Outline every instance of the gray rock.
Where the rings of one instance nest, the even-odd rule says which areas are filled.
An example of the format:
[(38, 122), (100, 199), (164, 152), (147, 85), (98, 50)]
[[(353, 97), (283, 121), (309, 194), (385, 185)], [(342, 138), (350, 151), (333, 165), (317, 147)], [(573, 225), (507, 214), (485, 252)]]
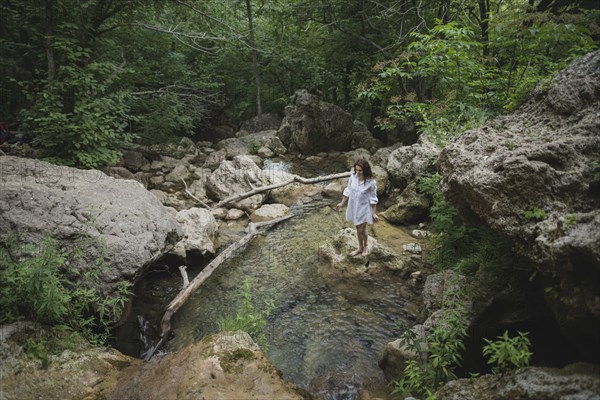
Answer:
[(257, 222), (268, 221), (288, 215), (291, 211), (289, 207), (288, 207), (283, 204), (265, 204), (253, 212), (250, 217), (253, 222)]
[(350, 150), (352, 142), (353, 120), (352, 115), (335, 105), (321, 101), (319, 97), (311, 94), (305, 90), (297, 90), (291, 99), (291, 104), (285, 107), (285, 116), (279, 129), (278, 136), (286, 147), (307, 154), (315, 154), (320, 152), (333, 150), (340, 151)]
[(424, 195), (417, 193), (415, 184), (413, 181), (396, 199), (393, 205), (388, 208), (381, 215), (389, 221), (398, 224), (408, 224), (421, 221), (426, 218), (427, 218), (430, 205), (429, 199)]
[(114, 166), (112, 167), (108, 167), (103, 169), (103, 172), (107, 174), (107, 175), (117, 179), (135, 179), (134, 174), (127, 169), (123, 167)]
[(564, 333), (579, 349), (581, 356), (597, 358), (600, 353), (600, 339), (597, 328), (600, 323), (600, 282), (597, 278), (600, 273), (600, 178), (596, 170), (599, 160), (600, 132), (600, 51), (595, 51), (576, 61), (555, 77), (550, 85), (536, 90), (525, 104), (514, 113), (497, 118), (484, 127), (468, 131), (442, 151), (438, 164), (444, 179), (446, 196), (461, 213), (468, 218), (474, 215), (495, 230), (511, 240), (518, 252), (531, 260), (544, 280), (544, 286), (556, 289), (556, 296), (546, 296), (546, 301)]
[(396, 271), (405, 276), (407, 276), (416, 269), (417, 265), (411, 258), (405, 255), (398, 254), (392, 249), (380, 243), (373, 237), (368, 237), (368, 243), (369, 253), (368, 257), (359, 256), (353, 257), (349, 254), (358, 247), (358, 241), (356, 237), (356, 231), (351, 228), (344, 228), (333, 239), (323, 244), (319, 249), (319, 254), (328, 265), (322, 271), (323, 275), (328, 275), (336, 279), (343, 278), (369, 278), (382, 272), (387, 271)]
[(182, 164), (177, 164), (165, 177), (165, 181), (170, 182), (183, 186), (182, 179), (187, 181), (190, 176), (190, 172), (186, 165)]
[(435, 168), (434, 164), (440, 154), (440, 149), (428, 139), (426, 135), (421, 135), (416, 143), (410, 146), (406, 146), (400, 147), (393, 151), (389, 156), (386, 168), (390, 176), (390, 179), (394, 187), (403, 190), (413, 181), (420, 176), (435, 172)]
[(242, 331), (235, 332), (224, 332), (214, 335), (206, 336), (200, 341), (187, 346), (176, 352), (167, 354), (161, 357), (155, 357), (146, 363), (133, 365), (123, 372), (114, 391), (104, 397), (110, 400), (175, 399), (183, 400), (210, 399), (278, 399), (299, 400), (303, 398), (290, 384), (283, 381), (273, 366), (265, 357), (249, 335)]
[[(207, 194), (214, 200), (219, 201), (227, 198), (233, 195), (241, 194), (251, 190), (255, 187), (265, 186), (267, 183), (261, 170), (248, 156), (237, 156), (231, 161), (223, 161), (219, 167), (211, 175), (208, 179), (206, 184)], [(236, 207), (247, 211), (251, 211), (257, 208), (261, 205), (265, 198), (263, 194), (258, 194), (239, 201), (232, 204)]]
[(259, 157), (264, 158), (270, 158), (274, 156), (275, 154), (270, 148), (266, 147), (262, 147), (258, 149), (257, 154)]
[(383, 146), (383, 143), (379, 140), (373, 137), (372, 133), (370, 132), (365, 124), (359, 121), (355, 120), (353, 123), (352, 138), (352, 142), (351, 147), (355, 149), (362, 148), (367, 149), (369, 152), (374, 153), (378, 149)]
[(123, 167), (127, 168), (128, 170), (136, 172), (142, 170), (142, 168), (151, 163), (144, 156), (141, 152), (129, 150), (123, 152), (122, 156), (122, 160), (121, 162)]
[(182, 227), (184, 235), (182, 241), (187, 256), (192, 252), (197, 252), (203, 255), (207, 253), (215, 254), (215, 242), (218, 226), (215, 218), (209, 210), (192, 207), (194, 208), (183, 210), (178, 212), (176, 218)]
[(97, 170), (84, 170), (54, 165), (43, 161), (6, 156), (0, 158), (0, 169), (2, 173), (0, 184), (0, 238), (4, 239), (11, 233), (18, 233), (24, 243), (40, 244), (45, 237), (50, 236), (59, 241), (69, 253), (77, 248), (82, 251), (83, 259), (79, 268), (95, 265), (98, 259), (103, 259), (106, 266), (100, 276), (106, 295), (111, 295), (121, 281), (132, 280), (141, 273), (144, 268), (161, 257), (180, 239), (181, 231), (179, 224), (157, 198), (136, 181), (115, 179)]
[(325, 197), (327, 197), (341, 199), (343, 190), (344, 189), (340, 183), (336, 182), (333, 182), (328, 184), (324, 187), (322, 192)]
[(561, 369), (553, 368), (528, 367), (520, 369), (513, 373), (506, 375), (486, 375), (473, 379), (461, 379), (449, 382), (434, 394), (438, 400), (477, 400), (484, 399), (507, 400), (519, 399), (524, 400), (600, 400), (600, 368), (596, 365), (581, 363), (565, 366)]

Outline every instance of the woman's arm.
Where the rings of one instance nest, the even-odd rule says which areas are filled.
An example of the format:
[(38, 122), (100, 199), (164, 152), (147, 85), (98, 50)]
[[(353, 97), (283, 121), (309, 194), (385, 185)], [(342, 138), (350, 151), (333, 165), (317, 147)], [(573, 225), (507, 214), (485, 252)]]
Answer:
[(369, 201), (371, 209), (372, 215), (374, 221), (377, 222), (379, 221), (379, 218), (376, 212), (376, 208), (378, 203), (377, 190), (376, 181), (373, 179), (371, 183), (371, 187), (370, 189), (371, 191), (369, 197)]
[(338, 211), (343, 207), (346, 202), (347, 202), (348, 198), (347, 196), (343, 195), (342, 198), (341, 202), (336, 205), (335, 208)]

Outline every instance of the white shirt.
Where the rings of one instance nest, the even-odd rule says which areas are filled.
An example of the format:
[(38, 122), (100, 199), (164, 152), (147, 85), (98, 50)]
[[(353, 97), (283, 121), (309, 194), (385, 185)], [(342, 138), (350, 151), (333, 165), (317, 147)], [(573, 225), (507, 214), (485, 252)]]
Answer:
[(371, 205), (378, 204), (377, 192), (377, 188), (375, 179), (370, 179), (360, 182), (357, 174), (352, 174), (349, 179), (347, 187), (343, 190), (343, 195), (348, 197), (348, 206), (346, 212), (346, 220), (351, 221), (356, 225), (365, 223), (373, 224), (373, 217), (371, 209)]

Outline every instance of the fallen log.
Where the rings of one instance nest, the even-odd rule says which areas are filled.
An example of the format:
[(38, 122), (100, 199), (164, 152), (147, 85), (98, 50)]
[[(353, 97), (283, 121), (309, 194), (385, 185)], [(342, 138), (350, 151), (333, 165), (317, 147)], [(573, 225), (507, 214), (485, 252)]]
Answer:
[(247, 198), (259, 193), (271, 190), (288, 185), (295, 182), (306, 184), (318, 183), (319, 182), (336, 179), (347, 177), (351, 175), (351, 172), (346, 172), (342, 173), (334, 174), (312, 178), (305, 178), (298, 176), (294, 176), (293, 178), (283, 182), (266, 186), (255, 188), (247, 192), (229, 197), (218, 202), (216, 206), (219, 207), (223, 205)]
[(234, 255), (236, 251), (248, 243), (258, 232), (258, 228), (267, 226), (271, 226), (293, 217), (293, 215), (289, 215), (269, 221), (265, 221), (257, 223), (250, 222), (248, 229), (248, 233), (238, 241), (232, 244), (215, 258), (184, 288), (180, 291), (167, 307), (161, 321), (161, 333), (158, 342), (143, 355), (145, 362), (149, 360), (160, 346), (164, 344), (168, 338), (171, 332), (171, 318), (197, 289), (201, 286), (222, 263), (229, 258)]

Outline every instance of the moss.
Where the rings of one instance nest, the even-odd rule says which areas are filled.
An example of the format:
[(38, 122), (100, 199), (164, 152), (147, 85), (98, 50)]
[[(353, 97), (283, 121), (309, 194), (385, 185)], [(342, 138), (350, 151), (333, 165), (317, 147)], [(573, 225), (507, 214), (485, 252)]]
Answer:
[(241, 364), (238, 362), (241, 360), (251, 360), (256, 358), (254, 352), (248, 349), (239, 348), (234, 351), (227, 353), (221, 357), (221, 367), (225, 373), (241, 373), (243, 370), (243, 363)]

